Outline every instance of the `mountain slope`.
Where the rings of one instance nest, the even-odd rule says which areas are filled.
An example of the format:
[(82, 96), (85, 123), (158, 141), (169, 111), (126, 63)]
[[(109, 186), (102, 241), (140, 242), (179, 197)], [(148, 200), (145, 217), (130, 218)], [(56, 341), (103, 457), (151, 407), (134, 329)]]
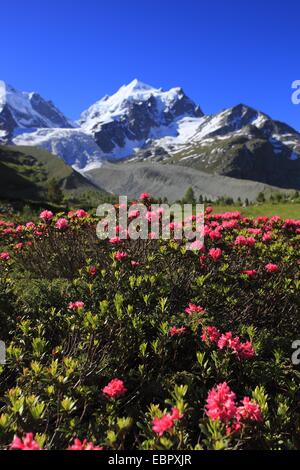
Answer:
[(18, 91), (3, 81), (0, 81), (0, 137), (2, 139), (11, 137), (17, 128), (19, 133), (21, 129), (46, 128), (64, 128), (73, 127), (73, 125), (55, 106), (51, 101), (44, 100), (39, 94), (34, 92), (30, 93)]
[(48, 184), (51, 179), (56, 179), (67, 198), (70, 199), (83, 200), (88, 193), (96, 199), (102, 197), (105, 192), (99, 190), (96, 186), (63, 162), (61, 159), (45, 151), (36, 148), (9, 146), (0, 145), (0, 197), (4, 199), (13, 200), (18, 200), (43, 201), (47, 199), (47, 190)]
[(208, 174), (201, 171), (173, 164), (167, 165), (153, 162), (129, 163), (110, 163), (106, 162), (100, 169), (93, 169), (84, 173), (93, 183), (102, 187), (107, 191), (115, 194), (126, 195), (132, 198), (137, 198), (141, 192), (149, 192), (157, 197), (167, 197), (170, 203), (182, 198), (188, 187), (193, 187), (196, 198), (201, 194), (203, 196), (213, 200), (223, 196), (231, 197), (235, 200), (240, 197), (244, 201), (247, 197), (249, 201), (255, 200), (260, 192), (264, 192), (267, 196), (273, 192), (281, 191), (277, 188), (264, 184), (246, 180), (236, 179), (224, 176)]
[(88, 166), (92, 167), (94, 163), (98, 167), (100, 167), (103, 156), (103, 154), (98, 146), (92, 137), (84, 132), (80, 129), (37, 129), (36, 131), (28, 133), (23, 133), (13, 138), (12, 142), (17, 145), (40, 147), (62, 158), (69, 165), (76, 169), (80, 169)]
[(167, 91), (147, 85), (135, 79), (130, 84), (122, 86), (113, 96), (106, 96), (94, 104), (82, 114), (76, 128), (49, 102), (44, 101), (38, 94), (19, 92), (4, 84), (0, 90), (0, 141), (4, 139), (17, 145), (28, 145), (43, 148), (57, 155), (74, 168), (82, 171), (100, 167), (104, 161), (127, 160), (133, 162), (153, 161), (189, 167), (209, 173), (256, 181), (284, 188), (300, 188), (300, 134), (288, 125), (274, 120), (267, 115), (248, 106), (241, 104), (212, 115), (204, 115), (200, 107), (187, 97), (181, 88), (173, 88)]
[(181, 88), (174, 88), (168, 91), (154, 88), (135, 79), (130, 83), (120, 88), (118, 92), (111, 96), (106, 96), (83, 113), (79, 122), (83, 130), (92, 135), (102, 151), (106, 156), (119, 158), (131, 155), (135, 149), (145, 145), (149, 139), (158, 138), (170, 132), (176, 133), (175, 129), (171, 130), (170, 125), (174, 124), (178, 119), (185, 116), (194, 117), (204, 116), (202, 110), (186, 96)]
[[(243, 179), (248, 179), (285, 188), (300, 188), (300, 134), (285, 124), (272, 120), (269, 116), (244, 105), (239, 105), (212, 116), (206, 116), (199, 120), (194, 120), (189, 123), (186, 119), (181, 121), (178, 128), (182, 131), (175, 137), (165, 137), (152, 142), (147, 149), (141, 149), (130, 159), (134, 161), (144, 161), (149, 159), (188, 166), (203, 171)], [(188, 136), (188, 130), (192, 131)]]

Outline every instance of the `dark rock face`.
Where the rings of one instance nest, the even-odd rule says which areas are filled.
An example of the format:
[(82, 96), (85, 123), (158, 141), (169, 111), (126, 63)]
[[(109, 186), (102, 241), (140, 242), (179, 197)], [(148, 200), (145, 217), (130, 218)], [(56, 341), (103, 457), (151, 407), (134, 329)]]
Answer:
[(197, 106), (181, 91), (173, 102), (171, 102), (168, 108), (160, 110), (160, 106), (156, 98), (152, 95), (148, 100), (142, 101), (125, 101), (123, 105), (124, 109), (124, 114), (119, 118), (107, 123), (96, 125), (94, 132), (94, 137), (96, 142), (103, 152), (108, 153), (112, 152), (116, 146), (122, 147), (126, 144), (126, 139), (133, 141), (142, 141), (147, 139), (151, 136), (151, 131), (163, 126), (169, 125), (178, 118), (187, 115), (193, 117), (202, 117), (204, 112)]
[(72, 128), (73, 126), (68, 120), (54, 105), (51, 101), (46, 101), (37, 93), (30, 93), (21, 92), (8, 85), (1, 81), (1, 89), (3, 96), (4, 106), (3, 104), (0, 110), (0, 130), (5, 131), (6, 135), (4, 139), (9, 140), (12, 136), (15, 129), (19, 131), (23, 129), (50, 128)]
[(63, 115), (55, 106), (51, 101), (46, 101), (37, 93), (33, 93), (30, 98), (30, 101), (33, 109), (38, 113), (47, 119), (51, 121), (52, 125), (51, 127), (56, 127), (67, 128), (71, 127), (69, 122)]
[(103, 152), (108, 153), (112, 152), (116, 144), (122, 148), (125, 144), (126, 131), (124, 125), (119, 121), (115, 121), (103, 124), (100, 128), (94, 135), (95, 140), (98, 145)]
[(3, 137), (3, 141), (10, 138), (11, 135), (15, 127), (16, 127), (16, 123), (8, 107), (5, 105), (1, 113), (0, 114), (0, 130), (6, 132), (6, 136), (5, 139)]
[(177, 99), (172, 102), (167, 112), (164, 112), (165, 122), (170, 123), (175, 119), (181, 116), (187, 115), (193, 117), (201, 117), (204, 115), (202, 111), (199, 106), (196, 106), (194, 102), (189, 99), (184, 93), (182, 89), (180, 89)]
[(242, 148), (236, 149), (232, 148), (233, 155), (229, 165), (221, 169), (220, 174), (241, 179), (246, 179), (260, 182), (283, 188), (295, 188), (300, 189), (300, 160), (293, 161), (289, 159), (291, 151), (283, 148), (282, 154), (279, 156), (274, 153), (274, 148), (267, 140), (254, 140), (248, 142)]

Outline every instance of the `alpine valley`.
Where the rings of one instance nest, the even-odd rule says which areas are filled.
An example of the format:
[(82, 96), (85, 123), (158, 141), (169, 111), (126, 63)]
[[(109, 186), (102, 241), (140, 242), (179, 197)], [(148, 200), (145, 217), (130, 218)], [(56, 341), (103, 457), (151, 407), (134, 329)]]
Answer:
[(300, 133), (286, 124), (275, 120), (261, 112), (242, 103), (209, 116), (179, 88), (173, 88), (167, 91), (147, 85), (135, 79), (127, 85), (122, 86), (113, 96), (105, 96), (83, 112), (76, 122), (71, 121), (50, 101), (46, 101), (37, 93), (21, 92), (0, 80), (0, 144), (41, 148), (61, 158), (95, 185), (108, 192), (136, 196), (141, 189), (175, 200), (181, 197), (187, 187), (192, 186), (196, 196), (200, 194), (213, 198), (226, 196), (255, 199), (258, 193), (300, 188)]

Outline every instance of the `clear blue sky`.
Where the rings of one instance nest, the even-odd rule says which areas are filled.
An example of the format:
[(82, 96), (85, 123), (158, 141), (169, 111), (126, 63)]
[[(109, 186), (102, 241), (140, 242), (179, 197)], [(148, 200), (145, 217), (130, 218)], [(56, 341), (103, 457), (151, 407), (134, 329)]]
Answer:
[(123, 84), (135, 78), (158, 87), (182, 86), (187, 94), (197, 102), (207, 114), (243, 102), (257, 108), (300, 129), (300, 107), (291, 104), (291, 83), (300, 78), (300, 43), (299, 38), (300, 0), (207, 0), (102, 0), (14, 0), (1, 3), (1, 24), (0, 28), (1, 48), (0, 77), (17, 88), (28, 91), (35, 90), (41, 93), (45, 98), (52, 99), (63, 112), (72, 118), (77, 118), (82, 111), (103, 95), (113, 93)]

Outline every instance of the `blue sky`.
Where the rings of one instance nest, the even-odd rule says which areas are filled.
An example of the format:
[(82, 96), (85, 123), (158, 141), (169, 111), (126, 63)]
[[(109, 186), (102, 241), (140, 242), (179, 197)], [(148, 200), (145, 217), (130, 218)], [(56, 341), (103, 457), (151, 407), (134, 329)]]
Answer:
[(187, 94), (197, 102), (207, 114), (242, 102), (257, 108), (300, 129), (300, 106), (291, 104), (291, 83), (300, 78), (300, 55), (299, 36), (300, 0), (152, 0), (147, 2), (143, 0), (16, 0), (1, 3), (1, 49), (0, 78), (21, 90), (40, 92), (45, 98), (52, 99), (59, 108), (71, 118), (77, 118), (82, 111), (105, 94), (112, 94), (123, 84), (135, 78), (157, 87), (169, 88), (173, 86), (182, 86)]

